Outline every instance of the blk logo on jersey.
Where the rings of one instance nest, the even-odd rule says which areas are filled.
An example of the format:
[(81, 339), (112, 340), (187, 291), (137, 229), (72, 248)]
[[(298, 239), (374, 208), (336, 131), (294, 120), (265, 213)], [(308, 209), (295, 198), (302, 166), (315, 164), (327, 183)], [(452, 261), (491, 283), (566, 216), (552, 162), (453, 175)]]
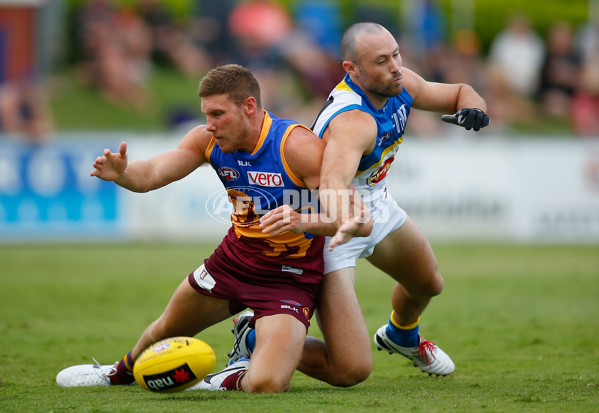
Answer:
[(144, 375), (143, 377), (146, 384), (151, 391), (162, 391), (172, 389), (185, 384), (197, 378), (187, 363), (186, 363), (172, 370), (160, 374), (150, 375)]
[(252, 171), (248, 171), (247, 173), (250, 186), (251, 184), (266, 187), (283, 187), (284, 185), (281, 173), (263, 172)]
[(218, 169), (218, 175), (228, 181), (234, 181), (238, 179), (240, 175), (238, 171), (232, 168), (228, 167), (222, 167)]

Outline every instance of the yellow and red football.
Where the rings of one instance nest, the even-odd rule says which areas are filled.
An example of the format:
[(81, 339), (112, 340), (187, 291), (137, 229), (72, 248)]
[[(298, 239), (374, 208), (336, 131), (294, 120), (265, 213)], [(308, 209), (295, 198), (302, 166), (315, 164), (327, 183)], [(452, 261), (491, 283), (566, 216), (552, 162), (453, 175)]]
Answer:
[(190, 337), (173, 337), (156, 342), (145, 349), (135, 362), (133, 368), (134, 378), (141, 387), (154, 392), (175, 392), (183, 390), (195, 384), (207, 376), (215, 366), (215, 355), (213, 349), (204, 341)]

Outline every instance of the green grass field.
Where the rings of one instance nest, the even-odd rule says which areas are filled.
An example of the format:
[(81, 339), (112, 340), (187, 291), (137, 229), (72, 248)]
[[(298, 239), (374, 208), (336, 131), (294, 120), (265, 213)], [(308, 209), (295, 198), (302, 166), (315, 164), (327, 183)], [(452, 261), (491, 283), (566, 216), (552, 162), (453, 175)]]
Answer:
[[(129, 351), (146, 325), (159, 315), (177, 284), (211, 252), (213, 245), (145, 244), (83, 245), (0, 245), (0, 412), (115, 412), (275, 412), (284, 411), (317, 412), (478, 411), (599, 412), (599, 246), (433, 245), (446, 283), (444, 294), (434, 299), (423, 318), (421, 332), (448, 352), (456, 363), (456, 372), (448, 378), (427, 377), (400, 356), (374, 351), (374, 368), (369, 380), (352, 388), (334, 388), (296, 372), (289, 394), (259, 395), (227, 392), (184, 392), (167, 395), (150, 393), (138, 387), (84, 388), (63, 389), (54, 384), (57, 372), (70, 365), (91, 362), (91, 356), (108, 365)], [(358, 267), (357, 290), (371, 335), (388, 318), (391, 281), (364, 261)], [(217, 368), (223, 367), (232, 343), (230, 319), (205, 331), (198, 336), (213, 346), (217, 356)], [(317, 326), (312, 326), (309, 333), (317, 335)]]

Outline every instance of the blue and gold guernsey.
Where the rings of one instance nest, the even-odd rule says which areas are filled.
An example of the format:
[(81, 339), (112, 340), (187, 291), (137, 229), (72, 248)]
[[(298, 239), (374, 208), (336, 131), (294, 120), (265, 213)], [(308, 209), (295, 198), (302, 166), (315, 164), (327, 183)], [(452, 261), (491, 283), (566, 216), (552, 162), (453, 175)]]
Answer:
[(319, 208), (316, 199), (303, 182), (293, 174), (286, 161), (283, 150), (286, 139), (294, 128), (303, 126), (291, 120), (278, 118), (264, 110), (265, 115), (259, 140), (252, 153), (239, 151), (224, 154), (213, 138), (205, 152), (206, 158), (217, 173), (226, 190), (233, 209), (231, 216), (232, 225), (225, 239), (233, 250), (228, 252), (238, 255), (242, 254), (259, 265), (265, 261), (287, 266), (290, 272), (302, 269), (322, 271), (322, 252), (324, 237), (306, 233), (297, 234), (288, 232), (273, 237), (263, 233), (259, 225), (260, 217), (276, 207), (286, 204), (301, 212), (308, 212), (313, 208)]
[(385, 194), (386, 190), (386, 177), (392, 162), (402, 140), (413, 99), (404, 87), (399, 95), (390, 97), (384, 107), (378, 110), (373, 106), (362, 89), (352, 82), (347, 73), (344, 78), (333, 90), (311, 128), (321, 138), (329, 123), (334, 117), (343, 112), (356, 109), (370, 114), (375, 119), (378, 129), (375, 147), (372, 152), (361, 158), (353, 183), (358, 190), (364, 202), (372, 209)]

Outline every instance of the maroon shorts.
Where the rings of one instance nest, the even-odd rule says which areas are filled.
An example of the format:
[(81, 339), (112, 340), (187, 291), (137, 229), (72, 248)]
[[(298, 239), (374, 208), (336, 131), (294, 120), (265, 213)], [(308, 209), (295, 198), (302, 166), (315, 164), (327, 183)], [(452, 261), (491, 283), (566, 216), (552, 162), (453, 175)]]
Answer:
[(308, 328), (316, 304), (322, 273), (321, 267), (311, 268), (315, 260), (311, 260), (311, 264), (301, 268), (301, 262), (296, 263), (285, 260), (286, 264), (235, 246), (238, 241), (233, 238), (226, 237), (211, 256), (197, 269), (188, 276), (189, 284), (200, 293), (212, 297), (229, 300), (231, 314), (235, 314), (249, 307), (255, 314), (251, 322), (252, 326), (257, 318), (278, 314), (288, 314), (294, 316)]

